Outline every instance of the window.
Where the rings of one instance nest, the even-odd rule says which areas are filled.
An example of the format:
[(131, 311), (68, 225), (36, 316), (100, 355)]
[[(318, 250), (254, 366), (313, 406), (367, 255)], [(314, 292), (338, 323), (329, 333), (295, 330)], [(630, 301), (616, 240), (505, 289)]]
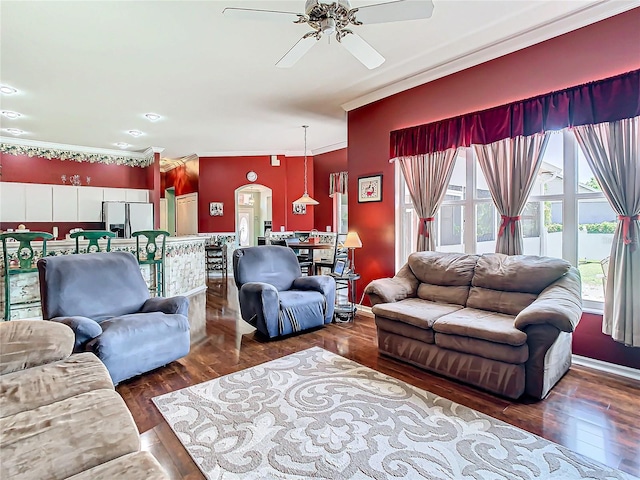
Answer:
[(333, 230), (338, 233), (348, 233), (348, 194), (335, 193), (333, 196)]
[[(609, 255), (616, 223), (616, 215), (605, 198), (571, 132), (564, 130), (551, 134), (543, 160), (530, 196), (521, 216), (521, 222), (525, 254), (565, 258), (580, 269), (582, 279), (584, 304), (586, 308), (602, 309), (606, 272), (602, 269)], [(484, 177), (471, 148), (460, 149), (445, 198), (436, 216), (436, 250), (441, 251), (475, 253), (479, 254), (495, 252), (500, 220)], [(416, 249), (417, 218), (401, 172), (398, 165), (396, 171), (398, 208), (397, 222), (396, 263), (399, 268), (404, 264), (408, 255)]]

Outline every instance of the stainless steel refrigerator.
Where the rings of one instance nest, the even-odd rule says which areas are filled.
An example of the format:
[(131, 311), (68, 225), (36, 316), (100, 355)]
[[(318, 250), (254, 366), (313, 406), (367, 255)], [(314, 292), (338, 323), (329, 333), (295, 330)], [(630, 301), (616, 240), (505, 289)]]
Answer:
[(115, 232), (118, 237), (130, 238), (133, 232), (143, 230), (154, 230), (154, 209), (152, 203), (127, 202), (103, 202), (102, 218), (104, 223), (104, 229)]

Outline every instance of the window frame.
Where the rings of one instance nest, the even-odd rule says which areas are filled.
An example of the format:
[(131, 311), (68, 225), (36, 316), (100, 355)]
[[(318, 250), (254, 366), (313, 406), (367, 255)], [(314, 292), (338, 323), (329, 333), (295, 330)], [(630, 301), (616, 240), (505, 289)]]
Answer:
[[(573, 133), (568, 129), (560, 131), (563, 138), (562, 162), (563, 194), (541, 195), (531, 195), (526, 202), (562, 202), (562, 222), (563, 228), (562, 257), (578, 268), (578, 250), (579, 200), (607, 200), (602, 192), (580, 193), (578, 187), (578, 159), (579, 145)], [(462, 226), (463, 224), (462, 246), (464, 253), (477, 254), (477, 205), (490, 203), (495, 209), (492, 198), (477, 198), (477, 171), (479, 167), (473, 147), (464, 147), (464, 154), (466, 165), (466, 187), (465, 198), (461, 200), (444, 200), (442, 206), (458, 205), (463, 207)], [(396, 271), (405, 263), (409, 253), (415, 252), (417, 229), (417, 216), (414, 210), (410, 220), (406, 220), (405, 209), (414, 209), (406, 190), (406, 185), (398, 162), (395, 162), (396, 218), (396, 242), (395, 257)], [(604, 302), (583, 299), (584, 311), (602, 314)], [(405, 251), (402, 240), (405, 236), (404, 232), (410, 232), (410, 252)], [(494, 222), (494, 234), (497, 239), (498, 222)], [(437, 227), (436, 243), (440, 246), (440, 234)], [(439, 221), (440, 208), (435, 218)], [(406, 225), (407, 221), (412, 222), (416, 225)], [(544, 229), (544, 224), (540, 224), (540, 229)], [(403, 200), (409, 198), (408, 203)]]

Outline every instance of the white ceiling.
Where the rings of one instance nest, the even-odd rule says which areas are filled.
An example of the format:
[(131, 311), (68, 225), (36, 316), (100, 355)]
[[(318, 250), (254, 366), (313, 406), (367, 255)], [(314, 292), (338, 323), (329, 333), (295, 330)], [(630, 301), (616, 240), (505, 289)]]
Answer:
[[(19, 89), (19, 94), (1, 96), (1, 109), (20, 112), (23, 116), (12, 121), (1, 117), (2, 128), (13, 127), (27, 131), (20, 139), (113, 149), (116, 142), (128, 142), (136, 152), (152, 146), (164, 148), (163, 157), (175, 158), (188, 155), (263, 154), (299, 153), (303, 148), (303, 124), (308, 124), (309, 149), (316, 153), (347, 145), (346, 110), (569, 31), (637, 6), (634, 0), (571, 1), (464, 1), (436, 0), (432, 19), (354, 27), (356, 31), (387, 59), (382, 66), (370, 72), (336, 42), (323, 39), (292, 69), (279, 69), (273, 65), (310, 28), (301, 25), (223, 18), (222, 8), (230, 6), (303, 12), (304, 0), (134, 1), (43, 2), (2, 0), (0, 4), (1, 82)], [(142, 116), (151, 111), (164, 117), (153, 124)], [(137, 139), (125, 133), (132, 128), (145, 133)], [(354, 8), (381, 0), (352, 1)]]

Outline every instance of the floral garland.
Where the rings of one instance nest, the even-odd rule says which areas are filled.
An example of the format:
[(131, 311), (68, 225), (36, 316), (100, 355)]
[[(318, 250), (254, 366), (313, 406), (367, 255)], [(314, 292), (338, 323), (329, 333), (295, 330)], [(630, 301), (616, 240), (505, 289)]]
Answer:
[(50, 160), (55, 159), (79, 162), (98, 163), (113, 165), (124, 165), (134, 167), (146, 167), (152, 164), (154, 160), (154, 156), (153, 152), (141, 158), (137, 158), (121, 155), (115, 155), (99, 153), (88, 153), (62, 149), (0, 143), (0, 152), (5, 154), (14, 155), (25, 155), (29, 157), (42, 157)]

